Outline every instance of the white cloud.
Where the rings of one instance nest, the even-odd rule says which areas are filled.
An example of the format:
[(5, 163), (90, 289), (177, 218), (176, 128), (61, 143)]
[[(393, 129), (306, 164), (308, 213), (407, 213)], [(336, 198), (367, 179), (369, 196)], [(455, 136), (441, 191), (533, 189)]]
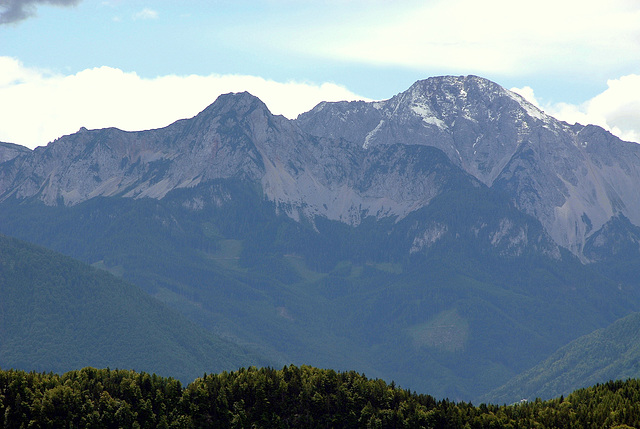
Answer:
[[(542, 108), (549, 114), (568, 123), (592, 124), (601, 126), (624, 140), (640, 142), (640, 75), (632, 74), (607, 81), (608, 88), (601, 93), (581, 104), (558, 103), (542, 105)], [(512, 88), (513, 91), (518, 93), (540, 108), (540, 103), (536, 100), (533, 90), (527, 86), (523, 88)]]
[(36, 81), (40, 79), (43, 73), (37, 70), (24, 68), (19, 62), (9, 57), (0, 57), (0, 90), (4, 89), (8, 87), (24, 83), (30, 81)]
[(217, 98), (221, 93), (248, 91), (263, 100), (274, 114), (282, 114), (290, 118), (310, 109), (321, 101), (353, 100), (362, 98), (342, 87), (331, 83), (315, 84), (300, 82), (277, 82), (253, 76), (223, 75), (197, 76), (164, 76), (153, 79), (142, 78), (135, 73), (128, 73), (115, 68), (103, 67), (84, 70), (72, 75), (49, 74), (25, 67), (18, 60), (0, 56), (0, 141), (16, 143), (31, 147), (43, 145), (62, 135), (76, 132), (80, 127), (95, 128), (115, 127), (130, 131), (162, 127), (180, 119), (194, 116)]
[(148, 8), (144, 8), (144, 9), (138, 12), (133, 15), (133, 18), (139, 20), (144, 20), (157, 19), (158, 17), (158, 12), (154, 10)]
[(587, 113), (596, 117), (603, 117), (613, 133), (625, 139), (640, 142), (640, 75), (633, 74), (607, 81), (608, 89), (603, 92), (592, 99), (587, 103)]

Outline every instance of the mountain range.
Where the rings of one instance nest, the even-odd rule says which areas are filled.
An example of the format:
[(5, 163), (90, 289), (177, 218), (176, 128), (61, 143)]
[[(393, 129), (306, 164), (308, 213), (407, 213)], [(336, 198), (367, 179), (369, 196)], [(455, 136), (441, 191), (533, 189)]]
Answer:
[(109, 271), (138, 286), (209, 331), (257, 352), (267, 361), (361, 370), (434, 395), (466, 400), (486, 394), (549, 357), (556, 349), (639, 309), (640, 299), (636, 263), (640, 258), (640, 145), (620, 140), (597, 126), (570, 125), (552, 118), (516, 94), (482, 78), (444, 76), (417, 82), (406, 91), (386, 101), (322, 103), (294, 120), (271, 114), (262, 101), (247, 93), (223, 95), (197, 116), (157, 130), (127, 132), (116, 129), (81, 130), (32, 151), (14, 144), (0, 143), (0, 231), (50, 248)]

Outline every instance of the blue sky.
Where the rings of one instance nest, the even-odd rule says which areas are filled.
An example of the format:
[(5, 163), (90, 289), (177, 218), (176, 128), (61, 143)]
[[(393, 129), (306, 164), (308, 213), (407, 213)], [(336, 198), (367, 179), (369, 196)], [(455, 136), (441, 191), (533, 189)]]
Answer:
[(640, 141), (640, 4), (637, 0), (583, 1), (565, 0), (526, 2), (499, 0), (398, 1), (366, 0), (167, 1), (109, 0), (3, 0), (0, 11), (0, 140), (35, 147), (80, 128), (116, 127), (131, 130), (164, 126), (180, 118), (193, 116), (225, 92), (248, 90), (263, 99), (272, 111), (292, 118), (323, 100), (358, 99), (386, 99), (408, 88), (414, 81), (439, 74), (480, 75), (523, 94), (549, 113), (569, 122), (596, 123), (627, 139)]

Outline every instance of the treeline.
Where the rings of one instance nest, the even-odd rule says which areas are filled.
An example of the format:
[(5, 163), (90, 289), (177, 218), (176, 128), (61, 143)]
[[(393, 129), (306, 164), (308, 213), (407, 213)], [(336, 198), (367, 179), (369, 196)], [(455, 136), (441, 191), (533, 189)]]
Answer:
[(9, 370), (0, 372), (0, 428), (192, 428), (261, 427), (265, 428), (312, 427), (457, 428), (591, 428), (640, 426), (640, 380), (617, 381), (579, 390), (564, 398), (511, 405), (479, 405), (435, 399), (429, 395), (417, 394), (377, 379), (373, 380), (355, 372), (338, 372), (305, 366), (299, 367), (291, 365), (279, 370), (268, 368), (252, 368), (200, 377), (183, 389), (178, 380), (132, 371), (88, 368), (69, 372), (62, 375)]

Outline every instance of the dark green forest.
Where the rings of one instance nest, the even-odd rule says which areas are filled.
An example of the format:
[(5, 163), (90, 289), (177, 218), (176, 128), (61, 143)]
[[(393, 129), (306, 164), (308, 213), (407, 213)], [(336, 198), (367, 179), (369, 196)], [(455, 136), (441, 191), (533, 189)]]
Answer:
[(87, 366), (132, 368), (142, 371), (152, 371), (188, 382), (205, 371), (217, 372), (236, 369), (242, 366), (273, 364), (259, 358), (244, 348), (204, 330), (131, 284), (127, 283), (108, 273), (44, 248), (0, 235), (0, 366), (4, 368), (62, 372)]
[(503, 406), (437, 400), (431, 396), (412, 392), (356, 372), (339, 372), (311, 367), (289, 365), (280, 370), (252, 367), (235, 371), (201, 376), (184, 388), (178, 380), (133, 371), (86, 368), (61, 374), (28, 372), (11, 370), (0, 371), (0, 426), (4, 428), (34, 427), (39, 428), (213, 428), (361, 427), (410, 428), (618, 428), (640, 426), (640, 380), (614, 381), (576, 391), (568, 396), (546, 401), (538, 400)]

